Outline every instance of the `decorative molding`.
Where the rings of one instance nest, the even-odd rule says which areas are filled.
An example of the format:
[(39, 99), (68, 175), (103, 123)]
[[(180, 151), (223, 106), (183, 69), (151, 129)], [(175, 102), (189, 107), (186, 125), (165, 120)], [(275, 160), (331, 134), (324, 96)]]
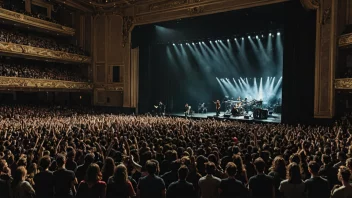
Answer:
[(340, 79), (335, 79), (335, 89), (348, 89), (352, 90), (352, 78), (344, 78)]
[(123, 26), (122, 37), (123, 35), (122, 42), (122, 46), (125, 47), (125, 45), (129, 42), (129, 38), (130, 32), (132, 28), (134, 21), (133, 22), (134, 18), (131, 16), (123, 16)]
[(339, 37), (338, 45), (339, 43), (339, 47), (348, 46), (348, 45), (352, 45), (352, 33), (348, 34), (342, 35)]
[(32, 17), (26, 15), (0, 8), (0, 19), (3, 19), (8, 20), (26, 25), (32, 26), (38, 28), (44, 29), (44, 30), (56, 32), (62, 34), (69, 35), (73, 36), (75, 34), (75, 30), (74, 29), (69, 27), (63, 26), (62, 25), (50, 22), (40, 19)]
[(96, 84), (94, 85), (94, 89), (98, 89), (108, 91), (122, 91), (124, 90), (124, 86), (123, 83), (116, 83), (112, 84)]
[(204, 12), (204, 6), (199, 6), (197, 7), (193, 7), (188, 9), (189, 16), (190, 15), (195, 15), (200, 14)]
[(325, 25), (331, 18), (331, 7), (329, 7), (329, 8), (324, 10), (322, 21), (322, 25)]
[[(155, 3), (151, 0), (144, 3), (135, 3), (134, 8), (135, 18), (134, 25), (140, 25), (149, 24), (166, 21), (174, 20), (201, 15), (206, 15), (236, 10), (237, 9), (241, 9), (266, 5), (285, 2), (289, 1), (291, 0), (173, 0), (165, 1), (165, 0)], [(125, 11), (129, 11), (126, 8)]]
[(320, 5), (320, 0), (300, 0), (302, 5), (303, 5), (303, 7), (307, 9), (314, 10), (318, 9)]
[(58, 80), (38, 79), (25, 78), (11, 77), (6, 77), (0, 76), (0, 88), (13, 89), (59, 89), (80, 90), (89, 90), (89, 91), (93, 90), (93, 85), (90, 83), (86, 82), (82, 82), (62, 81)]
[(187, 3), (187, 0), (173, 0), (171, 1), (165, 1), (157, 3), (152, 4), (149, 6), (149, 10), (152, 11), (167, 9), (172, 8), (179, 6), (180, 6)]
[(12, 55), (16, 55), (32, 57), (47, 59), (62, 60), (68, 62), (90, 63), (92, 58), (84, 56), (75, 54), (74, 54), (58, 51), (51, 50), (47, 49), (34, 47), (25, 45), (21, 45), (12, 43), (0, 42), (0, 53), (4, 53)]

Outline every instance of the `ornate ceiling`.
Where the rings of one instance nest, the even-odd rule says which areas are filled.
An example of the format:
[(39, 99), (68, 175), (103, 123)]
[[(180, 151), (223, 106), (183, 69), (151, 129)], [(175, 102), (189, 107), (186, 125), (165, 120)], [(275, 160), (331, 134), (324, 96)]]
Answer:
[(131, 6), (138, 2), (147, 2), (151, 0), (53, 0), (57, 3), (65, 5), (76, 9), (85, 12), (92, 12), (109, 11), (120, 8), (125, 8), (129, 6)]

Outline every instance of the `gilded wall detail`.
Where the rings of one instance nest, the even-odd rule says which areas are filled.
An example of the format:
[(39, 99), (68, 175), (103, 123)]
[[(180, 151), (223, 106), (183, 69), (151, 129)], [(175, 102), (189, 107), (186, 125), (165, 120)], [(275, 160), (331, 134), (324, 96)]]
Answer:
[(102, 91), (104, 90), (105, 91), (123, 91), (124, 89), (123, 84), (121, 83), (117, 83), (113, 84), (95, 84), (94, 87), (96, 89), (98, 89)]
[(339, 41), (339, 45), (340, 47), (350, 45), (352, 44), (352, 34), (347, 34), (340, 36)]
[(170, 1), (165, 1), (158, 3), (151, 4), (149, 8), (150, 8), (150, 11), (153, 11), (165, 9), (173, 8), (187, 3), (187, 0), (174, 0)]
[(341, 79), (335, 79), (335, 89), (351, 89), (352, 91), (352, 78), (345, 78)]
[(41, 48), (34, 47), (25, 45), (21, 45), (12, 43), (0, 42), (0, 53), (4, 53), (16, 55), (27, 56), (41, 58), (50, 59), (61, 60), (69, 62), (91, 63), (91, 58), (89, 57), (79, 55), (75, 54), (66, 53), (66, 52), (57, 51)]
[(0, 8), (0, 18), (24, 24), (40, 28), (47, 30), (54, 31), (59, 33), (73, 36), (75, 34), (75, 30), (72, 28), (64, 26), (54, 23), (39, 19), (15, 12)]
[(246, 8), (289, 1), (290, 0), (173, 0), (165, 1), (154, 3), (136, 4), (134, 8), (135, 16), (134, 24), (137, 25), (147, 24), (190, 17), (197, 16), (229, 11)]
[(126, 43), (130, 42), (129, 41), (129, 36), (134, 22), (134, 18), (131, 16), (124, 16), (123, 19), (123, 29), (122, 33), (123, 37), (122, 46), (125, 47)]
[(189, 14), (191, 15), (195, 15), (200, 14), (204, 12), (204, 6), (200, 6), (198, 7), (193, 7), (188, 9)]
[(62, 81), (58, 80), (38, 79), (23, 78), (13, 77), (0, 77), (0, 88), (23, 88), (34, 89), (32, 88), (41, 89), (62, 89), (83, 90), (91, 90), (93, 89), (93, 85), (89, 83), (83, 82)]

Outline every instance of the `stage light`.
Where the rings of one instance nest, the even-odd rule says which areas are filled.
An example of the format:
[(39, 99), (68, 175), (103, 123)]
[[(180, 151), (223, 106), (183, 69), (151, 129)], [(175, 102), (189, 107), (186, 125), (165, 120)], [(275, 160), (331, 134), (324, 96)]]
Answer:
[(237, 41), (237, 38), (234, 38), (235, 41)]
[(201, 44), (201, 42), (198, 43)]
[(229, 42), (229, 39), (226, 40)]
[(264, 38), (264, 35), (262, 35), (262, 38)]
[(175, 46), (174, 42), (173, 45)]
[(280, 32), (278, 32), (277, 35), (280, 35)]
[(252, 37), (248, 36), (248, 40), (249, 39)]
[(258, 39), (258, 36), (255, 37)]
[(212, 43), (212, 41), (209, 42)]
[(269, 37), (270, 36), (273, 34), (269, 33)]
[(242, 37), (242, 40), (244, 40), (244, 37)]

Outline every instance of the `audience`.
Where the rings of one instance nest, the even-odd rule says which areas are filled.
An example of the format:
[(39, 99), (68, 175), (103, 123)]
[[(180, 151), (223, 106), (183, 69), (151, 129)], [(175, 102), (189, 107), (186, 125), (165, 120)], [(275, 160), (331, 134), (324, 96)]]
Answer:
[(215, 164), (212, 162), (208, 162), (205, 164), (205, 168), (206, 176), (205, 176), (201, 178), (200, 177), (199, 184), (201, 198), (215, 198), (219, 197), (219, 193), (218, 190), (220, 186), (221, 181), (220, 178), (214, 176), (216, 168)]
[(64, 44), (63, 42), (57, 41), (55, 39), (47, 38), (43, 37), (45, 36), (38, 36), (30, 34), (27, 32), (19, 32), (19, 31), (2, 28), (1, 30), (0, 28), (0, 41), (3, 42), (18, 44), (41, 48), (50, 49), (50, 50), (59, 51), (86, 56), (87, 55), (82, 48), (79, 47), (74, 45), (68, 44)]
[(21, 9), (19, 9), (15, 6), (12, 4), (8, 4), (6, 5), (0, 4), (0, 7), (16, 12), (29, 16), (44, 20), (54, 23), (55, 23), (59, 24), (58, 23), (55, 19), (47, 17), (47, 15), (44, 15), (40, 13), (30, 13)]
[(311, 178), (305, 181), (305, 189), (307, 196), (307, 198), (329, 198), (330, 192), (330, 187), (328, 181), (320, 176), (319, 175), (319, 165), (317, 162), (313, 161), (310, 161), (308, 165), (309, 171), (311, 175)]
[(339, 168), (338, 175), (339, 180), (342, 184), (342, 186), (335, 189), (334, 188), (331, 197), (332, 198), (348, 198), (352, 197), (352, 187), (350, 183), (349, 182), (351, 177), (351, 173), (349, 169), (348, 169), (344, 166), (342, 166)]
[(343, 121), (339, 121), (332, 127), (314, 126), (290, 126), (282, 124), (259, 124), (211, 120), (192, 120), (180, 118), (154, 117), (147, 115), (134, 116), (106, 114), (88, 109), (51, 108), (22, 106), (0, 106), (0, 197), (58, 197), (62, 198), (85, 197), (110, 198), (115, 197), (128, 198), (138, 196), (142, 198), (217, 197), (223, 198), (232, 197), (270, 198), (279, 197), (306, 197), (311, 198), (348, 197), (352, 190), (349, 184), (352, 164), (351, 127), (351, 116), (346, 116)]
[(57, 63), (51, 63), (35, 61), (26, 61), (11, 59), (7, 60), (3, 59), (0, 59), (0, 76), (15, 77), (30, 78), (41, 79), (62, 80), (69, 81), (82, 82), (86, 82), (89, 80), (78, 70), (80, 70), (79, 66), (75, 65), (69, 65)]
[(85, 180), (81, 181), (77, 190), (77, 193), (76, 198), (105, 198), (106, 196), (106, 183), (103, 181), (101, 181), (102, 177), (100, 170), (99, 164), (91, 163), (86, 171), (86, 173)]
[(192, 183), (186, 181), (189, 171), (187, 167), (188, 166), (182, 165), (178, 170), (178, 181), (176, 181), (170, 184), (167, 190), (167, 194), (166, 195), (167, 198), (195, 198), (198, 196), (197, 195), (194, 188)]

